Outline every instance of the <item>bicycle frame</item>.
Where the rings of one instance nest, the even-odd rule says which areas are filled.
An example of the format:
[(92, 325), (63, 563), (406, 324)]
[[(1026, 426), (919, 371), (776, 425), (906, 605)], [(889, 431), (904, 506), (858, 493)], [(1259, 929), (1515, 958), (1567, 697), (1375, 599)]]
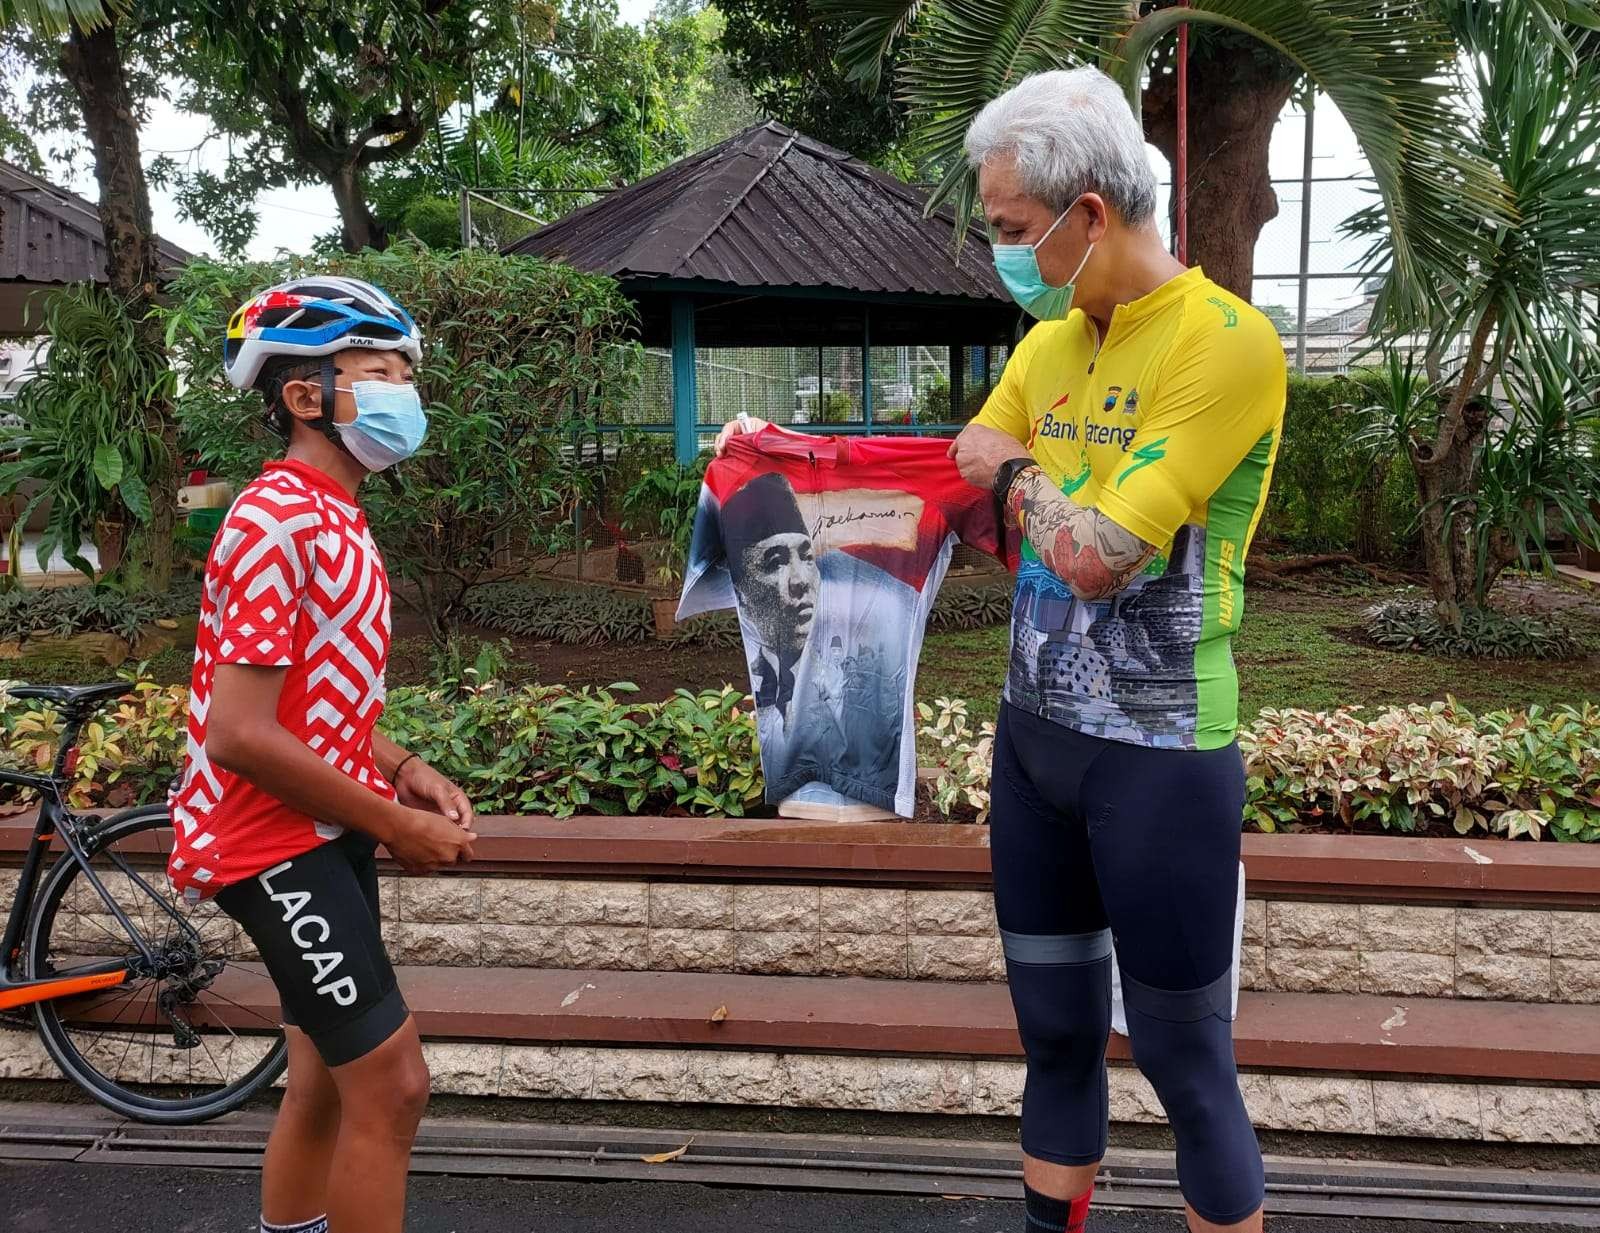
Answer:
[(54, 839), (59, 835), (66, 851), (79, 866), (81, 872), (126, 933), (144, 966), (153, 968), (157, 959), (145, 939), (102, 884), (86, 854), (80, 822), (66, 807), (61, 794), (69, 782), (68, 763), (79, 731), (94, 711), (62, 713), (60, 741), (50, 775), (26, 775), (0, 770), (0, 784), (31, 788), (39, 794), (40, 804), (34, 832), (23, 862), (19, 882), (0, 943), (0, 1011), (120, 985), (131, 976), (130, 961), (114, 959), (85, 964), (50, 978), (23, 979), (18, 972), (24, 934), (35, 892)]

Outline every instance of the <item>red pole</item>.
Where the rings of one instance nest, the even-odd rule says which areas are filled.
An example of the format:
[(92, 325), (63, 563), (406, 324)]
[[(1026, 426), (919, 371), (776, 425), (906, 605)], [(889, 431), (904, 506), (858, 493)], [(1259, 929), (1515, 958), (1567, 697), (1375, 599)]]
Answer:
[[(1177, 258), (1182, 264), (1188, 265), (1188, 209), (1187, 194), (1188, 162), (1187, 139), (1188, 41), (1189, 28), (1186, 21), (1178, 29), (1176, 76), (1176, 158), (1174, 191), (1176, 195), (1175, 225)], [(1188, 7), (1188, 0), (1180, 0), (1181, 7)]]

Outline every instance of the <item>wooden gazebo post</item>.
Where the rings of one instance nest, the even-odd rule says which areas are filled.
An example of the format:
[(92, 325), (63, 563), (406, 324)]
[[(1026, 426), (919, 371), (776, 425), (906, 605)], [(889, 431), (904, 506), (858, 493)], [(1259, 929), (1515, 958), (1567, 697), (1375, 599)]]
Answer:
[(680, 293), (671, 298), (671, 345), (673, 388), (672, 407), (675, 454), (679, 465), (692, 465), (698, 453), (698, 405), (696, 375), (695, 306), (691, 297)]

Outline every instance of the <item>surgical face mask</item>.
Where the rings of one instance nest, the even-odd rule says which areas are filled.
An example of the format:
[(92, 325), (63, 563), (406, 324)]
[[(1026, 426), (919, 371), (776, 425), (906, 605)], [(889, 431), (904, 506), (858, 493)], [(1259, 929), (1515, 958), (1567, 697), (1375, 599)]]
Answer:
[(353, 421), (333, 425), (346, 449), (370, 472), (381, 471), (413, 455), (420, 446), (426, 434), (427, 422), (416, 386), (375, 380), (354, 381), (349, 390), (355, 401), (356, 415)]
[(1090, 244), (1083, 259), (1066, 284), (1056, 287), (1046, 282), (1039, 269), (1037, 251), (1079, 202), (1075, 201), (1059, 215), (1039, 241), (1032, 245), (992, 245), (992, 253), (997, 273), (1015, 301), (1031, 315), (1041, 321), (1064, 319), (1071, 309), (1076, 279), (1086, 264), (1095, 246)]

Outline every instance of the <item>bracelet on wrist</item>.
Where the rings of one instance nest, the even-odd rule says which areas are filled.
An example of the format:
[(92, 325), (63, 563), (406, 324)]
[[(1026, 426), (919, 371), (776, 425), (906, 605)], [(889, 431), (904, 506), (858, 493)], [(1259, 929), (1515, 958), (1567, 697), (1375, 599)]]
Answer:
[(401, 770), (405, 767), (407, 763), (414, 759), (418, 759), (420, 755), (413, 752), (404, 757), (397, 765), (391, 778), (391, 782), (398, 784)]

